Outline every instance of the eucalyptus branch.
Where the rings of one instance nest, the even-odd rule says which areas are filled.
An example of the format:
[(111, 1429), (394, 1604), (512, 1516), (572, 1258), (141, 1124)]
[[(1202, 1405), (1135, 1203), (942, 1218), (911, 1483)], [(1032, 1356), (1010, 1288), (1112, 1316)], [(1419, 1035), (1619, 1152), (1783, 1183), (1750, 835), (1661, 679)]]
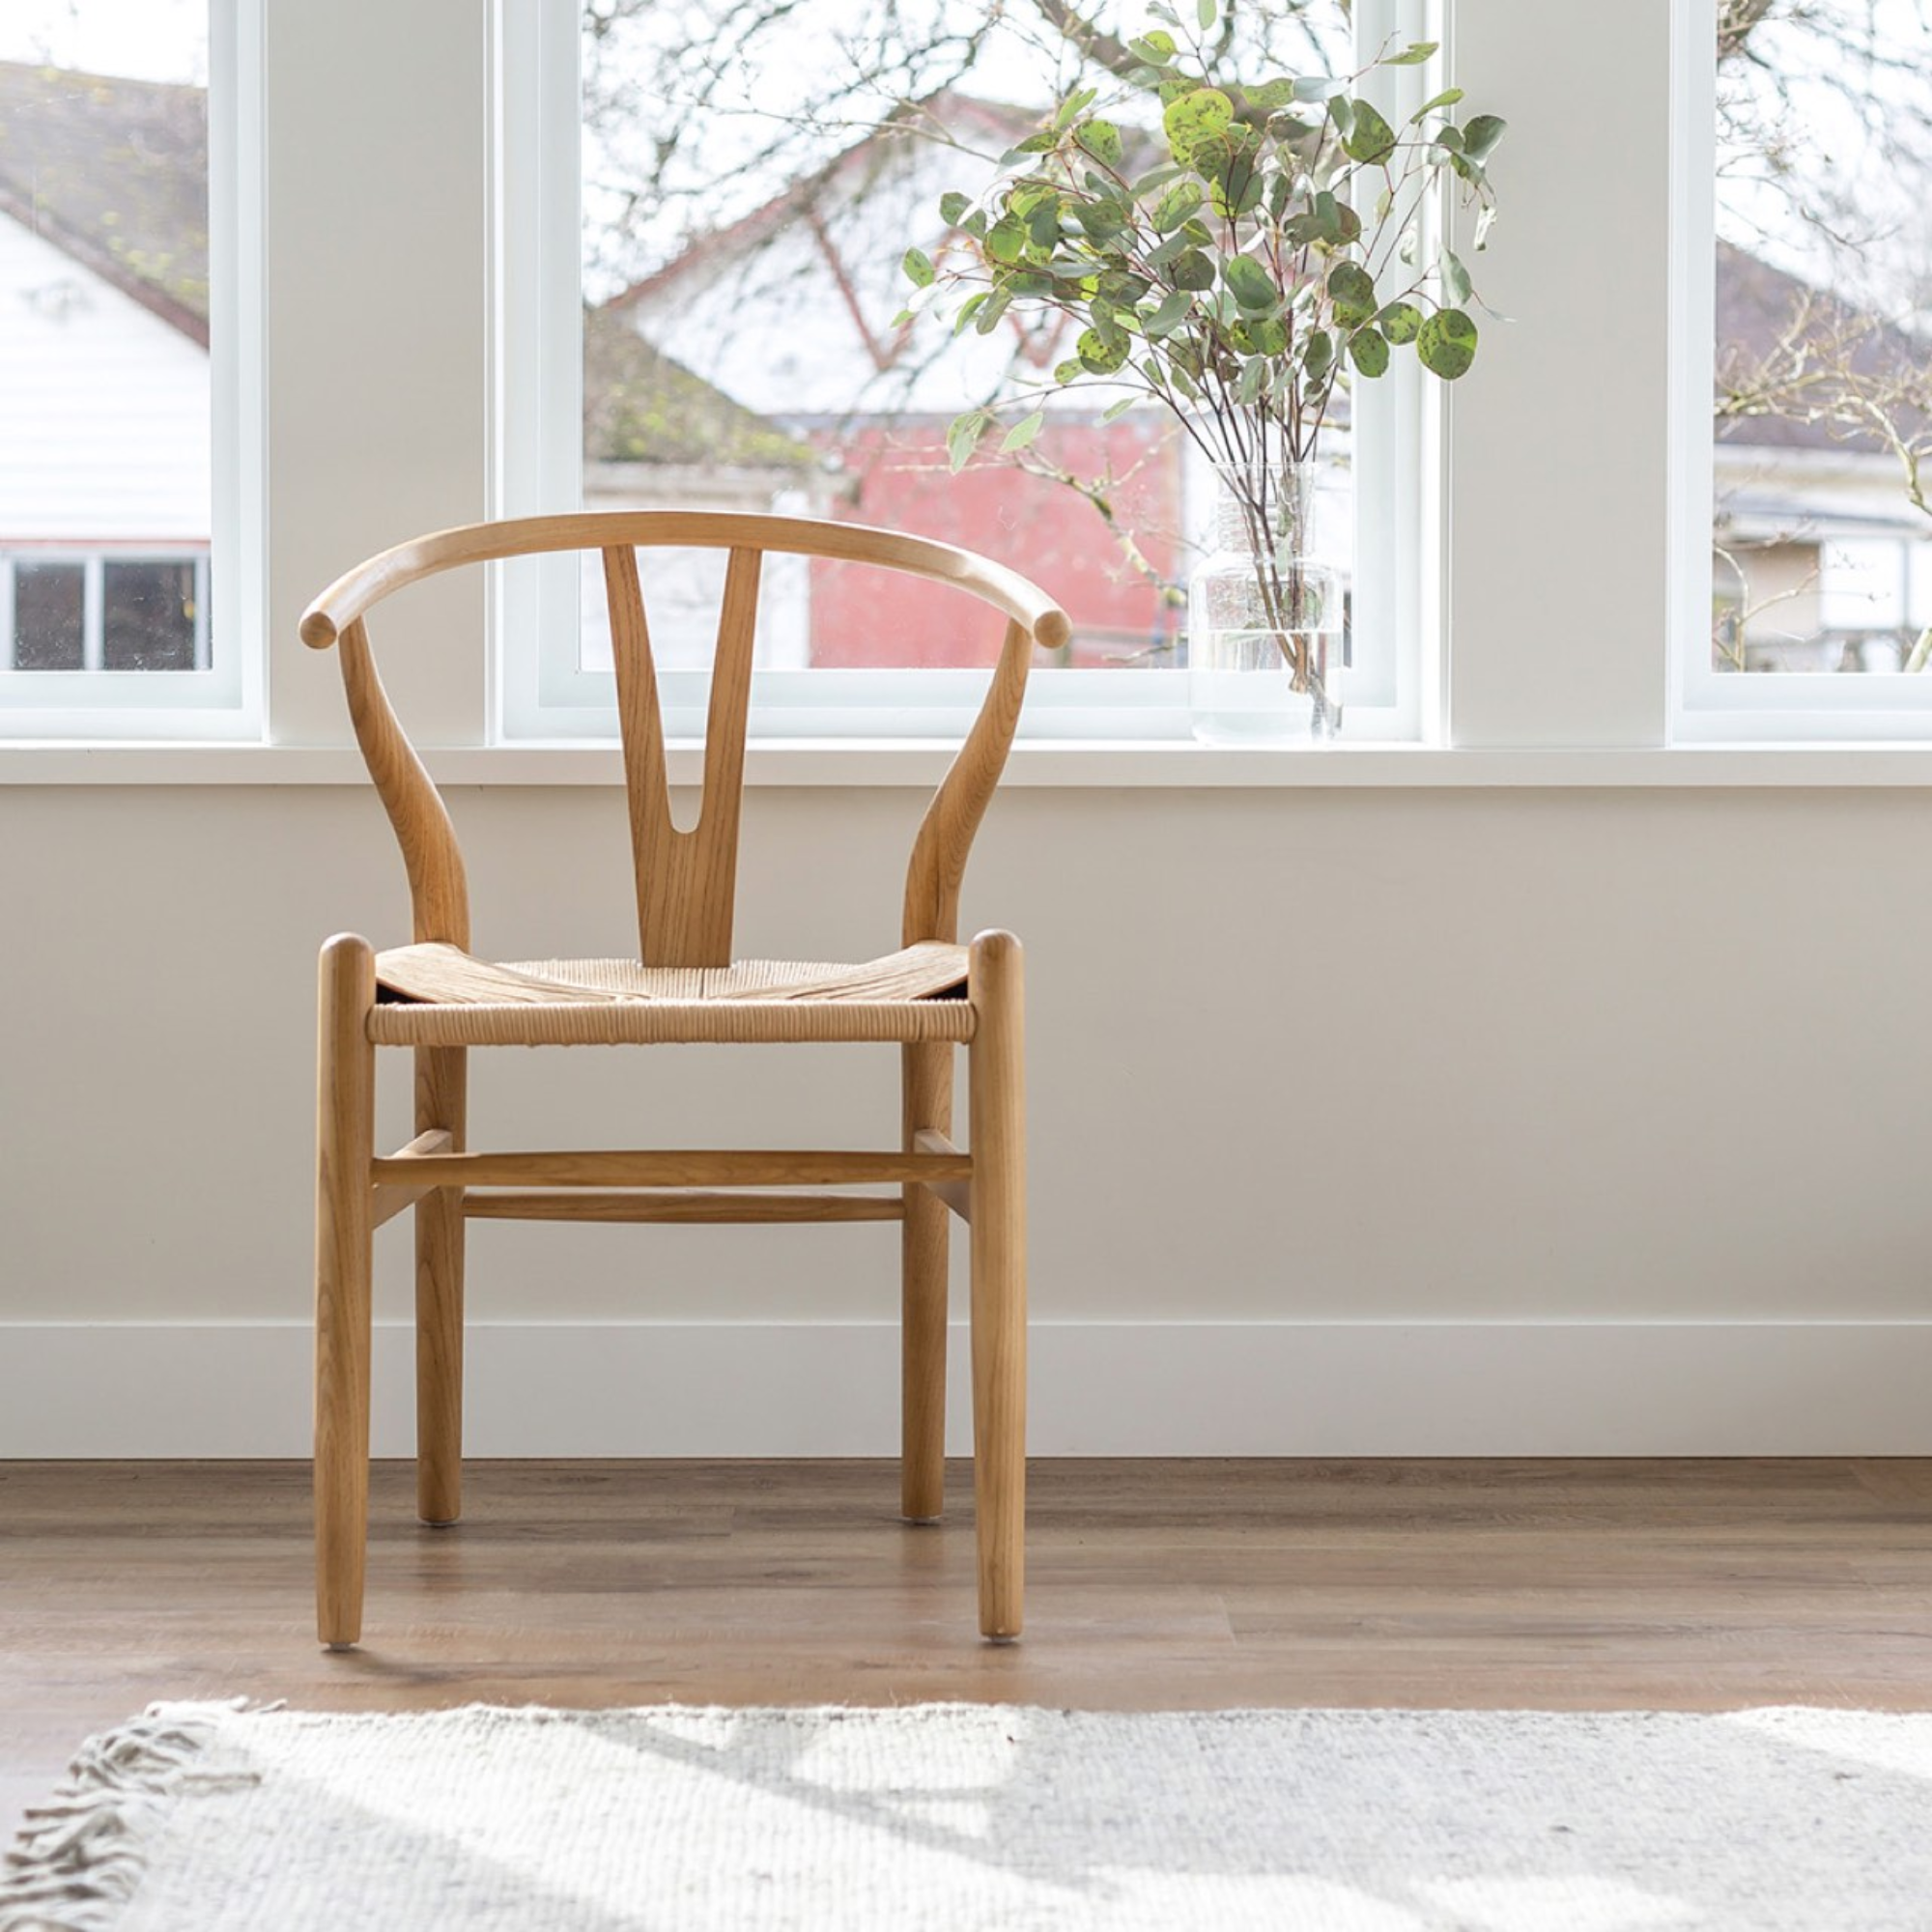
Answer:
[[(1423, 64), (1436, 51), (1429, 43), (1391, 52), (1351, 75), (1238, 81), (1218, 71), (1228, 15), (1210, 0), (1200, 0), (1198, 34), (1160, 4), (1151, 10), (1164, 24), (1127, 42), (1122, 92), (1102, 101), (1097, 88), (1077, 89), (1009, 153), (991, 185), (976, 198), (949, 193), (939, 211), (954, 238), (936, 262), (916, 247), (903, 260), (916, 292), (905, 317), (953, 297), (952, 327), (988, 331), (1009, 308), (1059, 317), (1077, 331), (1075, 353), (1051, 372), (1062, 390), (1111, 381), (1154, 396), (1223, 473), (1238, 509), (1263, 610), (1295, 684), (1322, 702), (1323, 668), (1305, 622), (1307, 586), (1298, 562), (1308, 506), (1286, 476), (1313, 457), (1343, 384), (1379, 378), (1405, 347), (1442, 381), (1463, 375), (1477, 350), (1468, 272), (1453, 254), (1383, 287), (1425, 192), (1453, 176), (1488, 215), (1493, 207), (1485, 164), (1504, 130), (1496, 116), (1453, 117), (1462, 93), (1447, 88), (1397, 129), (1358, 89), (1378, 67)], [(1016, 398), (1010, 394), (960, 415), (947, 439), (954, 469), (971, 462)], [(1046, 419), (1038, 403), (1002, 437), (999, 455), (1020, 462)], [(1159, 110), (1159, 136), (1151, 148), (1110, 117), (1137, 101)], [(1374, 197), (1373, 213), (1358, 213), (1356, 197)]]

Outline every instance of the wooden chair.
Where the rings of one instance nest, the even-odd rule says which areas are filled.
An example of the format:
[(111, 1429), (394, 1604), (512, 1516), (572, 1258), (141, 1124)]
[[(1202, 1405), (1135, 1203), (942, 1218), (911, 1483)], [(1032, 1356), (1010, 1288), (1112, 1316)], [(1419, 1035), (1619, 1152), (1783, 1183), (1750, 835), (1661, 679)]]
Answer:
[[(401, 846), (412, 895), (413, 943), (379, 953), (353, 933), (328, 939), (320, 957), (315, 1482), (319, 1637), (332, 1649), (359, 1641), (366, 1547), (373, 1229), (413, 1207), (416, 1242), (418, 1516), (439, 1525), (459, 1518), (465, 1230), (473, 1219), (753, 1223), (895, 1220), (902, 1224), (902, 1514), (926, 1522), (942, 1510), (949, 1209), (970, 1222), (975, 1470), (980, 1630), (996, 1640), (1020, 1633), (1023, 1584), (1025, 1339), (1022, 961), (1017, 940), (997, 929), (956, 943), (962, 870), (1013, 737), (1033, 649), (1065, 643), (1068, 622), (1040, 590), (998, 564), (934, 541), (844, 525), (766, 516), (640, 512), (549, 517), (477, 525), (424, 536), (362, 562), (317, 598), (300, 622), (307, 645), (337, 648), (355, 736)], [(900, 951), (855, 966), (732, 959), (734, 891), (753, 631), (762, 558), (773, 552), (837, 559), (952, 583), (1002, 612), (1006, 636), (983, 706), (919, 827), (907, 871)], [(601, 551), (611, 623), (638, 905), (638, 958), (492, 963), (472, 957), (465, 866), (444, 805), (400, 727), (371, 658), (366, 613), (397, 589), (446, 570), (542, 552)], [(902, 1128), (896, 1151), (478, 1152), (466, 1142), (467, 1053), (480, 1046), (892, 1041), (902, 1046)], [(679, 832), (669, 814), (665, 745), (637, 554), (672, 546), (728, 551), (712, 679), (698, 822)], [(382, 1046), (413, 1050), (416, 1136), (397, 1152), (378, 1157), (373, 1141), (374, 1059)], [(970, 1148), (952, 1142), (953, 1047), (968, 1053)], [(822, 1189), (895, 1182), (897, 1192), (855, 1197)]]

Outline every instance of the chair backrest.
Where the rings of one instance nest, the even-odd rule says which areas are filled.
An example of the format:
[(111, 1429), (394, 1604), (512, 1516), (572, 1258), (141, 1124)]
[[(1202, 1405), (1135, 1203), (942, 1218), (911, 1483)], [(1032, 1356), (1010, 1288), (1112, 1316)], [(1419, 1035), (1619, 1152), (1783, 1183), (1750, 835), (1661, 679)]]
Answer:
[[(507, 520), (430, 533), (383, 553), (350, 570), (311, 604), (301, 619), (300, 636), (314, 649), (338, 648), (353, 727), (401, 846), (411, 882), (415, 940), (469, 946), (467, 876), (449, 815), (387, 700), (370, 650), (366, 615), (377, 602), (411, 583), (453, 568), (541, 553), (596, 550), (602, 554), (610, 611), (637, 890), (640, 961), (653, 967), (730, 964), (740, 813), (753, 639), (762, 559), (770, 552), (860, 563), (953, 584), (998, 610), (1008, 619), (1004, 640), (981, 709), (924, 815), (907, 867), (902, 943), (956, 939), (958, 894), (970, 846), (1009, 754), (1034, 647), (1058, 648), (1068, 639), (1068, 621), (1040, 589), (1002, 565), (948, 544), (870, 527), (775, 516), (641, 510)], [(636, 553), (664, 548), (722, 549), (729, 552), (711, 682), (699, 817), (688, 832), (671, 822), (661, 704)]]

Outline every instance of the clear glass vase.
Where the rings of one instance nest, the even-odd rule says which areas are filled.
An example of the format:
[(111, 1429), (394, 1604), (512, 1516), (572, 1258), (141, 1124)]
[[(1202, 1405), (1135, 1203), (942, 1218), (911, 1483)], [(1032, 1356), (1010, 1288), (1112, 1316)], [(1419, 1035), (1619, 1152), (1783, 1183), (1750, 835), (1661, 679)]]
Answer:
[(1188, 656), (1193, 734), (1203, 742), (1232, 745), (1279, 745), (1331, 739), (1340, 727), (1345, 610), (1343, 574), (1314, 554), (1315, 503), (1322, 465), (1308, 463), (1292, 466), (1218, 466), (1210, 550), (1188, 579)]

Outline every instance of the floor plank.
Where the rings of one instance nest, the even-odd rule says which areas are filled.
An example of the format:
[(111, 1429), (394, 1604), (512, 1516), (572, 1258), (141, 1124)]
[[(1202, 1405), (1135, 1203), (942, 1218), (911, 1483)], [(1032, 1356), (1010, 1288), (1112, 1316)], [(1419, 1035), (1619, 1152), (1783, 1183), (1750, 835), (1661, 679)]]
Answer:
[(415, 1524), (408, 1464), (376, 1468), (366, 1642), (353, 1655), (325, 1655), (313, 1644), (307, 1466), (288, 1463), (0, 1463), (0, 1843), (87, 1734), (158, 1698), (244, 1695), (314, 1708), (404, 1709), (484, 1700), (571, 1705), (984, 1699), (1113, 1708), (1307, 1705), (1707, 1709), (1787, 1702), (1932, 1709), (1932, 1460), (1736, 1460), (1686, 1462), (1050, 1462), (1031, 1470), (1029, 1631), (1018, 1646), (984, 1646), (974, 1636), (970, 1481), (952, 1470), (954, 1515), (937, 1529), (897, 1522), (895, 1470), (878, 1463), (480, 1463), (468, 1470), (467, 1521), (450, 1531)]

